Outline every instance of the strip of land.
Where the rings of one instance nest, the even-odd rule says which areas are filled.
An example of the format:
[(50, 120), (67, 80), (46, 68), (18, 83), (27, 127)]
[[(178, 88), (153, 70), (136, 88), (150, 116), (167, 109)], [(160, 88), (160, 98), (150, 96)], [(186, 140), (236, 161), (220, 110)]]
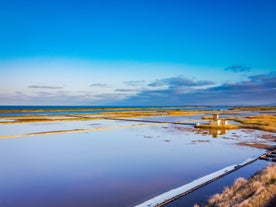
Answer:
[(84, 132), (95, 131), (104, 130), (108, 130), (124, 128), (130, 128), (148, 126), (156, 126), (162, 124), (160, 123), (154, 123), (150, 124), (136, 124), (125, 126), (120, 126), (102, 127), (89, 128), (81, 129), (64, 130), (48, 131), (38, 132), (22, 134), (10, 135), (4, 136), (0, 136), (0, 139), (15, 138), (20, 138), (34, 136), (46, 135), (53, 134), (60, 134), (71, 133)]
[[(234, 184), (230, 187), (226, 187), (222, 193), (213, 195), (209, 200), (207, 204), (204, 205), (204, 207), (221, 207), (219, 206), (228, 207), (272, 207), (276, 206), (276, 164), (274, 164), (269, 166), (265, 169), (254, 176), (251, 179), (247, 180), (243, 178), (238, 178)], [(195, 207), (200, 207), (200, 205), (196, 204)]]
[(63, 115), (29, 115), (7, 116), (1, 116), (0, 119), (0, 124), (16, 124), (21, 123), (42, 122), (66, 121), (80, 121), (99, 120), (109, 118), (123, 119), (126, 118), (139, 118), (143, 117), (162, 116), (187, 116), (192, 115), (201, 114), (204, 112), (199, 111), (195, 111), (173, 110), (166, 110), (164, 111), (133, 111), (111, 112), (102, 112), (95, 114), (75, 114), (71, 115), (67, 114)]
[(165, 205), (173, 201), (190, 193), (220, 178), (253, 162), (259, 159), (260, 158), (252, 158), (254, 159), (249, 159), (244, 162), (239, 164), (226, 167), (220, 170), (200, 178), (182, 186), (164, 193), (155, 197), (136, 206), (137, 207), (160, 207)]
[[(181, 116), (186, 117), (183, 122), (174, 122), (174, 124), (192, 125), (196, 121), (190, 122), (194, 116), (198, 117), (201, 116), (203, 120), (201, 126), (203, 126), (201, 130), (222, 130), (245, 129), (254, 129), (276, 133), (276, 107), (255, 107), (233, 108), (229, 110), (218, 111), (212, 110), (194, 110), (174, 109), (169, 107), (163, 108), (152, 108), (105, 108), (104, 112), (92, 113), (77, 113), (82, 111), (99, 110), (98, 108), (64, 109), (38, 109), (4, 110), (0, 110), (0, 114), (6, 112), (14, 113), (21, 112), (58, 112), (62, 111), (67, 112), (73, 111), (76, 113), (54, 114), (43, 115), (37, 114), (2, 116), (0, 118), (0, 124), (24, 124), (40, 122), (60, 122), (83, 121), (88, 121), (110, 119), (116, 120), (135, 121), (158, 123), (166, 123), (168, 122), (154, 120), (150, 120), (150, 117), (175, 116)], [(226, 119), (235, 122), (221, 128), (220, 126), (216, 127), (204, 124), (204, 122), (208, 121), (213, 113), (218, 113)], [(47, 134), (81, 132), (86, 129), (73, 129), (71, 130), (61, 130), (50, 132), (39, 132), (30, 134), (7, 136), (0, 136), (0, 138), (10, 138), (32, 136)], [(276, 147), (264, 143), (249, 143), (242, 140), (239, 145), (249, 146), (266, 149), (272, 149)], [(268, 137), (263, 137), (264, 139), (268, 139), (273, 142), (276, 142), (276, 136), (271, 135)]]
[[(276, 143), (276, 137), (274, 133), (276, 132), (276, 107), (240, 107), (222, 111), (194, 110), (195, 111), (181, 109), (147, 108), (106, 108), (109, 112), (106, 111), (92, 114), (90, 113), (83, 113), (65, 114), (68, 112), (76, 111), (76, 109), (55, 109), (45, 110), (41, 109), (29, 110), (25, 109), (17, 111), (18, 110), (0, 110), (0, 113), (21, 113), (52, 112), (65, 112), (64, 114), (56, 115), (58, 114), (39, 115), (39, 114), (0, 116), (0, 124), (24, 124), (40, 122), (57, 122), (80, 121), (102, 120), (106, 119), (130, 121), (138, 121), (134, 119), (140, 119), (160, 116), (180, 116), (192, 118), (194, 115), (201, 116), (206, 120), (213, 113), (218, 113), (226, 119), (235, 122), (228, 127), (227, 130), (238, 129), (244, 129), (248, 130), (255, 129), (270, 132), (268, 135), (264, 135), (262, 138)], [(194, 189), (198, 186), (203, 185), (211, 179), (221, 176), (220, 173), (229, 173), (234, 166), (230, 166), (230, 169), (226, 168), (195, 181), (180, 187), (180, 188), (173, 190), (144, 203), (138, 206), (154, 206), (161, 204), (171, 198), (175, 199), (177, 196), (182, 195)], [(38, 132), (4, 136), (0, 136), (0, 138), (16, 138), (54, 134), (86, 132), (98, 130), (110, 130), (120, 128), (129, 128), (143, 126), (152, 126), (169, 123), (168, 122), (158, 121), (149, 121), (142, 121), (144, 122), (154, 122), (152, 123), (134, 124), (126, 126), (98, 127), (92, 128), (78, 129), (62, 130)], [(267, 149), (275, 149), (276, 145), (269, 145), (261, 143), (249, 143), (242, 140), (237, 144), (245, 146)], [(268, 187), (274, 194), (274, 201), (275, 199), (275, 188), (271, 188), (270, 184), (275, 186), (275, 176), (268, 181), (269, 184), (263, 185), (260, 189)], [(217, 204), (215, 200), (210, 200), (209, 206), (234, 206), (231, 204)], [(242, 181), (244, 188), (247, 190), (251, 188), (250, 184), (244, 181)], [(100, 110), (94, 108), (78, 109), (79, 112), (95, 110)], [(243, 193), (240, 199), (246, 200), (251, 196), (244, 194)], [(266, 194), (263, 197), (268, 197), (267, 203), (272, 202), (271, 197)], [(249, 201), (245, 201), (246, 205), (240, 205), (243, 206), (250, 206)], [(219, 127), (213, 129), (218, 130), (221, 128)], [(174, 124), (185, 124), (180, 122)], [(231, 200), (230, 196), (227, 201)], [(237, 194), (229, 194), (233, 196)], [(262, 198), (257, 196), (257, 199)], [(275, 167), (274, 168), (274, 172), (276, 172)]]

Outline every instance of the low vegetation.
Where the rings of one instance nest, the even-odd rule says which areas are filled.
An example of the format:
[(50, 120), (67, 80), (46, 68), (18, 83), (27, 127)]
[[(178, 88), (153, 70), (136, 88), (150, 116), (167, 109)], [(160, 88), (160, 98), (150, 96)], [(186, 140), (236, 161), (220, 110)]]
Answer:
[[(7, 116), (1, 116), (2, 122), (0, 119), (0, 124), (15, 124), (20, 123), (41, 122), (64, 121), (79, 121), (90, 120), (110, 118), (110, 119), (139, 118), (154, 116), (186, 116), (198, 114), (202, 114), (204, 112), (200, 111), (175, 110), (158, 110), (154, 109), (145, 109), (142, 111), (135, 111), (136, 109), (132, 111), (129, 108), (125, 111), (121, 111), (103, 112), (92, 114), (69, 114), (53, 115), (55, 114), (43, 115), (33, 114), (29, 115)], [(33, 111), (33, 110), (28, 111), (28, 112)], [(27, 110), (23, 111), (27, 112)]]
[(243, 125), (240, 126), (243, 128), (256, 129), (273, 132), (276, 132), (276, 116), (274, 115), (256, 115), (256, 116), (238, 117), (231, 118), (231, 120), (238, 122), (239, 122)]
[(229, 109), (232, 110), (239, 110), (246, 111), (244, 110), (251, 111), (273, 111), (275, 110), (276, 112), (276, 106), (248, 106), (244, 107), (234, 107)]
[[(70, 114), (58, 115), (40, 115), (36, 114), (30, 115), (8, 116), (1, 116), (0, 124), (24, 123), (37, 122), (62, 121), (78, 121), (99, 119), (110, 118), (137, 118), (155, 116), (190, 116), (198, 114), (208, 114), (213, 111), (190, 110), (168, 109), (148, 108), (141, 109), (131, 108), (122, 109), (117, 108), (115, 109), (119, 111), (107, 111), (99, 113), (91, 114)], [(233, 110), (248, 110), (261, 112), (264, 111), (272, 113), (266, 114), (261, 113), (253, 116), (239, 116), (232, 117), (227, 119), (241, 123), (228, 125), (223, 127), (223, 129), (235, 129), (239, 128), (256, 129), (273, 132), (276, 132), (276, 116), (270, 111), (276, 110), (276, 107), (241, 107), (239, 108), (233, 108)], [(60, 110), (67, 112), (73, 109), (52, 109), (48, 110), (41, 110), (44, 112), (55, 111), (60, 112)], [(28, 110), (20, 110), (20, 112), (38, 112), (38, 109), (34, 110)], [(82, 108), (78, 111), (93, 110), (97, 110), (94, 108), (88, 108), (86, 109)], [(202, 117), (205, 121), (211, 119), (211, 116), (204, 116)], [(210, 126), (202, 124), (199, 128), (210, 128)], [(223, 111), (224, 114), (229, 112), (230, 111)], [(216, 129), (222, 129), (221, 126)], [(112, 110), (107, 108), (106, 110)], [(5, 109), (4, 112), (8, 112)], [(17, 112), (16, 110), (11, 112)]]
[[(256, 174), (251, 179), (247, 180), (243, 178), (238, 178), (234, 184), (234, 185), (230, 187), (226, 187), (222, 193), (213, 195), (208, 201), (209, 202), (203, 206), (206, 207), (269, 207), (276, 206), (276, 164), (269, 166), (262, 171)], [(194, 207), (200, 207), (197, 203)]]
[(212, 126), (208, 124), (203, 124), (195, 126), (196, 128), (209, 129), (224, 130), (225, 130), (237, 129), (242, 128), (238, 125), (231, 124), (222, 126)]

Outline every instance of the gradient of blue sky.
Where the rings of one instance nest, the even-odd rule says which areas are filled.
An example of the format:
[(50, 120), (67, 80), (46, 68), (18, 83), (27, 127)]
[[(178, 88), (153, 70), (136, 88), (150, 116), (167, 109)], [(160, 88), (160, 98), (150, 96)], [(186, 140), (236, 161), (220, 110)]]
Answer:
[(32, 0), (0, 0), (0, 104), (49, 105), (171, 105), (200, 104), (276, 104), (276, 23), (276, 0), (198, 0), (191, 1), (179, 0), (89, 0), (46, 1)]

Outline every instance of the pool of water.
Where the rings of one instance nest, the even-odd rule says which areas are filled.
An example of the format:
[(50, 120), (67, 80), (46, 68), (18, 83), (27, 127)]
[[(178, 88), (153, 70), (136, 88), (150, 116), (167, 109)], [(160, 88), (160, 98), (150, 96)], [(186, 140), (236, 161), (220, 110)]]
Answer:
[[(64, 122), (28, 124), (0, 125), (0, 135), (6, 135), (65, 129), (86, 128), (100, 126), (108, 129), (74, 133), (45, 135), (11, 139), (0, 139), (0, 161), (1, 165), (0, 178), (0, 206), (13, 207), (37, 206), (44, 207), (64, 206), (68, 207), (73, 206), (88, 207), (95, 206), (133, 206), (169, 190), (190, 182), (198, 178), (230, 165), (240, 163), (249, 158), (260, 156), (265, 150), (236, 145), (243, 139), (255, 141), (259, 139), (262, 132), (253, 130), (249, 131), (237, 130), (231, 131), (215, 138), (210, 133), (198, 131), (192, 127), (169, 124), (147, 125), (139, 125), (135, 122), (104, 120), (96, 121)], [(119, 126), (130, 126), (135, 125), (131, 128), (119, 128)]]
[(257, 161), (238, 170), (218, 180), (191, 193), (164, 206), (167, 207), (194, 207), (195, 204), (199, 204), (202, 205), (206, 204), (209, 198), (213, 195), (217, 193), (222, 193), (226, 185), (227, 186), (231, 186), (235, 181), (237, 179), (241, 177), (248, 179), (252, 176), (257, 172), (263, 169), (271, 163), (266, 161), (258, 160)]
[(68, 130), (81, 129), (106, 128), (120, 126), (130, 126), (138, 123), (131, 122), (108, 120), (97, 120), (95, 121), (75, 121), (53, 122), (37, 122), (26, 124), (27, 123), (17, 124), (0, 124), (0, 136), (10, 136), (20, 134), (26, 134), (40, 132), (47, 132), (51, 131)]

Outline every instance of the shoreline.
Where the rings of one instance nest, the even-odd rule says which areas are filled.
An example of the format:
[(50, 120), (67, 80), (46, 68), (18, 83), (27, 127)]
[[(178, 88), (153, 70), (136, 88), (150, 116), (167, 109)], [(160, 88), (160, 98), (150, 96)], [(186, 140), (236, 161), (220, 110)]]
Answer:
[[(84, 133), (92, 131), (105, 130), (111, 130), (123, 128), (130, 128), (148, 126), (155, 126), (165, 124), (173, 124), (169, 127), (179, 128), (183, 131), (187, 130), (196, 133), (204, 135), (210, 130), (221, 130), (220, 126), (219, 128), (207, 127), (199, 128), (180, 126), (181, 125), (193, 125), (194, 122), (217, 111), (195, 110), (177, 110), (171, 109), (169, 110), (156, 110), (152, 111), (148, 110), (144, 111), (124, 111), (102, 112), (94, 114), (79, 113), (73, 114), (68, 113), (62, 115), (58, 114), (38, 115), (40, 114), (9, 116), (0, 116), (0, 125), (5, 128), (5, 125), (12, 124), (18, 124), (19, 126), (22, 124), (45, 123), (50, 122), (76, 122), (68, 125), (71, 128), (63, 129), (58, 127), (54, 128), (44, 128), (45, 131), (38, 131), (43, 129), (41, 128), (35, 128), (39, 130), (29, 133), (29, 131), (21, 131), (22, 134), (0, 136), (0, 139), (21, 138), (35, 136), (49, 135), (71, 133)], [(276, 127), (276, 115), (266, 114), (266, 115), (259, 113), (251, 115), (250, 113), (242, 113), (239, 111), (231, 111), (227, 110), (220, 113), (223, 117), (223, 118), (236, 121), (238, 124), (231, 125), (227, 128), (223, 128), (227, 134), (227, 130), (236, 130), (252, 129), (261, 130), (261, 134), (258, 138), (273, 142), (266, 142), (271, 145), (265, 145), (259, 140), (254, 141), (251, 143), (241, 138), (240, 142), (235, 144), (243, 146), (252, 147), (263, 149), (269, 149), (276, 148), (275, 144), (276, 138), (274, 134)], [(201, 187), (209, 184), (210, 180), (216, 180), (227, 174), (238, 169), (243, 166), (242, 162), (241, 164), (230, 166), (215, 172), (191, 182), (177, 189), (170, 191), (169, 195), (174, 195), (172, 200), (179, 199), (180, 196), (172, 193), (180, 193), (181, 196), (191, 191), (197, 190), (197, 184)], [(96, 120), (130, 121), (133, 122), (126, 125), (119, 122), (111, 122), (113, 126), (93, 127), (89, 126), (88, 128), (75, 128), (78, 124), (76, 125), (77, 121), (82, 121), (92, 123)], [(166, 120), (175, 120), (175, 122), (164, 121)], [(182, 117), (180, 118), (165, 118), (167, 117)], [(165, 194), (165, 201), (169, 199)], [(145, 206), (151, 206), (150, 202)], [(149, 122), (147, 123), (137, 123), (139, 122)], [(250, 134), (252, 130), (247, 130)], [(232, 134), (236, 134), (238, 132), (232, 132)], [(181, 192), (184, 188), (185, 192)]]
[(195, 191), (231, 173), (241, 168), (254, 162), (259, 159), (259, 157), (257, 158), (252, 158), (245, 161), (245, 162), (234, 165), (229, 166), (197, 179), (191, 182), (169, 191), (155, 197), (135, 206), (136, 207), (161, 207), (174, 201)]
[[(260, 130), (276, 132), (276, 114), (267, 114), (260, 113), (264, 111), (259, 111), (257, 112), (260, 114), (243, 114), (241, 110), (234, 111), (232, 110), (216, 111), (218, 110), (181, 110), (183, 109), (164, 110), (128, 111), (128, 107), (123, 111), (110, 112), (88, 113), (77, 113), (81, 111), (76, 111), (76, 113), (68, 114), (31, 114), (9, 115), (0, 116), (0, 124), (28, 123), (33, 122), (39, 122), (62, 121), (67, 121), (90, 120), (112, 118), (116, 119), (133, 118), (155, 117), (162, 116), (188, 116), (201, 115), (201, 122), (203, 122), (210, 119), (209, 115), (214, 113), (218, 113), (225, 117), (224, 119), (235, 122), (235, 124), (231, 124), (221, 128), (225, 129), (245, 128), (250, 129), (260, 129)], [(194, 127), (203, 128), (213, 128), (222, 129), (219, 127), (210, 127), (210, 125), (203, 124)], [(269, 112), (267, 110), (264, 112)], [(1, 109), (0, 112), (1, 115)]]
[(63, 134), (69, 133), (88, 132), (93, 131), (108, 130), (126, 128), (130, 128), (148, 126), (156, 126), (162, 124), (160, 123), (152, 123), (150, 124), (135, 124), (127, 126), (121, 126), (103, 127), (90, 128), (80, 129), (62, 130), (49, 131), (37, 132), (23, 134), (9, 135), (0, 136), (0, 139), (4, 139), (21, 138), (35, 136), (44, 135)]
[(224, 188), (223, 192), (212, 195), (211, 198), (209, 198), (207, 203), (202, 205), (196, 204), (193, 207), (224, 206), (228, 207), (232, 206), (243, 207), (255, 206), (264, 207), (270, 207), (275, 206), (276, 202), (276, 164), (271, 164), (267, 166), (267, 167), (256, 173), (248, 179), (242, 178), (244, 177), (240, 177), (231, 185)]
[[(43, 123), (52, 122), (63, 122), (84, 121), (107, 120), (118, 120), (144, 122), (148, 122), (162, 124), (168, 123), (182, 125), (193, 125), (194, 122), (206, 122), (206, 117), (208, 120), (208, 115), (219, 112), (217, 111), (195, 110), (178, 110), (180, 109), (156, 110), (150, 111), (130, 111), (102, 112), (94, 114), (69, 114), (61, 115), (57, 114), (39, 115), (34, 115), (0, 116), (0, 125), (17, 124)], [(204, 134), (206, 130), (228, 131), (231, 130), (242, 130), (247, 129), (260, 130), (264, 132), (276, 132), (276, 115), (266, 114), (254, 114), (254, 116), (244, 115), (240, 109), (236, 111), (231, 110), (227, 110), (220, 112), (225, 119), (237, 122), (223, 128), (219, 127), (210, 127), (209, 125), (203, 124), (198, 126), (194, 124), (195, 129), (200, 130)], [(0, 136), (0, 138), (12, 138), (49, 134), (82, 132), (86, 129), (70, 129), (68, 130), (63, 130), (40, 132), (26, 134), (5, 136)], [(256, 142), (257, 143), (248, 143), (241, 140), (239, 144), (240, 145), (264, 149), (272, 149), (276, 147), (275, 145), (269, 145)], [(184, 121), (173, 122), (153, 120), (150, 120), (150, 117), (184, 117)], [(267, 139), (272, 141), (276, 141), (276, 136), (272, 135), (262, 137), (263, 139)], [(194, 116), (198, 119), (200, 115), (202, 120), (195, 120), (191, 118)], [(255, 109), (259, 111), (259, 108)], [(272, 107), (273, 111), (274, 107)]]

